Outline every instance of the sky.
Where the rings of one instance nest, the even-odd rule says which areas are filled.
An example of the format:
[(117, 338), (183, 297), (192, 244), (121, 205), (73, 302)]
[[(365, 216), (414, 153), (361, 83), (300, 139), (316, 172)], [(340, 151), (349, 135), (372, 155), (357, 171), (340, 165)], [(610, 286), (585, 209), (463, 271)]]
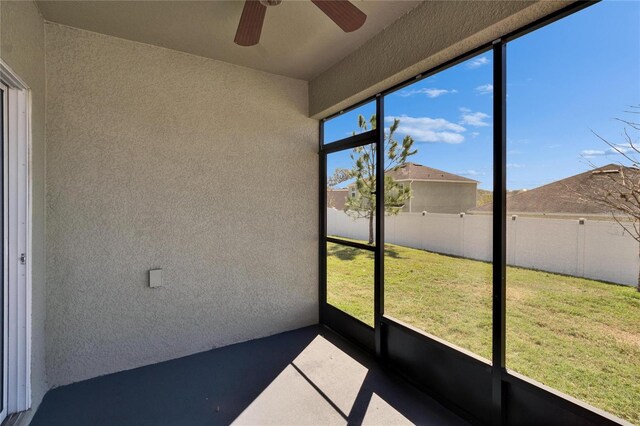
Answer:
[[(507, 189), (531, 189), (590, 169), (593, 164), (597, 166), (623, 161), (623, 157), (600, 140), (594, 132), (625, 150), (629, 149), (623, 138), (624, 126), (616, 118), (640, 121), (640, 116), (627, 113), (632, 105), (640, 105), (640, 1), (623, 1), (605, 0), (510, 42), (507, 46)], [(407, 160), (478, 180), (480, 188), (492, 190), (492, 100), (493, 92), (492, 69), (493, 63), (492, 52), (488, 51), (390, 94), (385, 97), (385, 126), (389, 125), (394, 117), (400, 119), (398, 139), (410, 134), (418, 152)], [(325, 122), (325, 143), (348, 137), (357, 130), (357, 116), (361, 114), (368, 118), (376, 112), (373, 102)], [(328, 176), (337, 168), (351, 168), (350, 151), (328, 155)], [(637, 131), (632, 138), (640, 143)]]

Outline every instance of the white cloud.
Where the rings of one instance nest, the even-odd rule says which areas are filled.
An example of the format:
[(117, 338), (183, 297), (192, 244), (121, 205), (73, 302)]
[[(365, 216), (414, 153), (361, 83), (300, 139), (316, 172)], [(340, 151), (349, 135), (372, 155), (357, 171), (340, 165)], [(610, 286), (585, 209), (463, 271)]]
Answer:
[(524, 166), (524, 165), (516, 163), (507, 163), (507, 168), (523, 168)]
[(633, 147), (629, 144), (617, 144), (613, 146), (617, 149), (610, 148), (612, 149), (608, 150), (612, 153), (622, 153), (624, 154), (629, 153), (633, 151)]
[(483, 56), (482, 57), (476, 58), (467, 63), (467, 67), (473, 69), (478, 68), (482, 66), (490, 63), (490, 61), (487, 57)]
[(485, 173), (477, 171), (477, 170), (476, 170), (471, 169), (467, 170), (456, 172), (456, 174), (463, 176), (477, 176), (484, 175)]
[(601, 150), (583, 150), (581, 153), (582, 156), (590, 157), (601, 156), (606, 155), (606, 152)]
[(386, 117), (384, 121), (391, 122), (396, 118), (400, 120), (400, 124), (397, 131), (402, 134), (409, 135), (417, 142), (439, 142), (453, 144), (457, 144), (464, 141), (464, 137), (461, 133), (467, 130), (465, 127), (442, 118), (418, 117), (411, 117), (405, 115), (397, 117)]
[(593, 149), (585, 150), (581, 151), (580, 156), (587, 158), (592, 158), (602, 156), (616, 155), (628, 153), (632, 151), (632, 147), (627, 144), (618, 144), (605, 150), (599, 150)]
[(472, 126), (481, 127), (485, 127), (491, 124), (485, 121), (491, 116), (481, 112), (472, 112), (465, 108), (459, 109), (463, 112), (460, 123)]
[(493, 85), (491, 84), (486, 84), (476, 87), (475, 90), (476, 92), (482, 95), (491, 94), (493, 93)]
[(471, 132), (471, 136), (475, 138), (481, 134), (478, 132)]
[(420, 89), (416, 89), (399, 92), (399, 96), (408, 97), (416, 95), (423, 94), (430, 98), (435, 98), (445, 94), (457, 93), (457, 90), (453, 89), (448, 89), (426, 88), (422, 88)]

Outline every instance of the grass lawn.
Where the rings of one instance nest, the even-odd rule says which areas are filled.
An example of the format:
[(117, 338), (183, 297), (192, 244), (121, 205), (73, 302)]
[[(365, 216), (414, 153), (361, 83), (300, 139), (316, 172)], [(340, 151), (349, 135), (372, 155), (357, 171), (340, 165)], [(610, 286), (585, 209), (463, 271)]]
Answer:
[[(635, 288), (513, 267), (507, 267), (507, 367), (547, 385), (612, 413), (640, 426), (640, 295)], [(385, 314), (394, 317), (486, 358), (491, 359), (491, 263), (452, 257), (395, 245), (385, 245)], [(370, 325), (373, 325), (373, 253), (340, 245), (329, 243), (327, 265), (327, 297), (329, 303)]]

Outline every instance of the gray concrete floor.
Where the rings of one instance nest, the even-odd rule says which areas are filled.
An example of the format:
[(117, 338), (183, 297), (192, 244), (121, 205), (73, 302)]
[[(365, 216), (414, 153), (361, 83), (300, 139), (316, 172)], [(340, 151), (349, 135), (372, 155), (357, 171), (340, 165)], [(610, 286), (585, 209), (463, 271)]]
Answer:
[(465, 422), (429, 397), (400, 379), (381, 370), (372, 359), (332, 332), (320, 326), (314, 326), (213, 350), (178, 359), (105, 376), (53, 389), (47, 393), (32, 422), (31, 426), (52, 425), (204, 425), (226, 424), (249, 425), (325, 425), (364, 424), (397, 425), (406, 424), (461, 425)]

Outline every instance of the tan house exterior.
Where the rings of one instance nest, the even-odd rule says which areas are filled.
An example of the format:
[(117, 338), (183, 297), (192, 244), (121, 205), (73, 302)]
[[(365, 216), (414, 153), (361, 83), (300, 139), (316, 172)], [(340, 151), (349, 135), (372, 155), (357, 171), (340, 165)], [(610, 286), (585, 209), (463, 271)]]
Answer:
[(410, 202), (403, 207), (402, 212), (412, 213), (425, 211), (429, 213), (449, 213), (454, 214), (464, 212), (476, 206), (477, 183), (461, 182), (453, 182), (423, 181), (411, 180), (407, 182), (411, 190), (412, 194)]
[(327, 208), (334, 208), (338, 210), (344, 210), (346, 200), (349, 194), (349, 188), (327, 188)]
[[(386, 176), (390, 176), (398, 183), (410, 188), (412, 195), (410, 199), (400, 211), (404, 213), (420, 213), (425, 211), (429, 213), (442, 213), (457, 214), (476, 207), (477, 203), (477, 181), (444, 171), (414, 163), (407, 163), (402, 166), (388, 172)], [(347, 189), (327, 189), (327, 203), (329, 208), (344, 209), (345, 202), (350, 193), (355, 192), (355, 185), (351, 184)]]
[(403, 207), (402, 212), (412, 213), (425, 211), (429, 213), (461, 213), (477, 206), (477, 181), (461, 176), (433, 168), (414, 163), (407, 163), (387, 173), (395, 181), (410, 187), (412, 195), (410, 201)]

